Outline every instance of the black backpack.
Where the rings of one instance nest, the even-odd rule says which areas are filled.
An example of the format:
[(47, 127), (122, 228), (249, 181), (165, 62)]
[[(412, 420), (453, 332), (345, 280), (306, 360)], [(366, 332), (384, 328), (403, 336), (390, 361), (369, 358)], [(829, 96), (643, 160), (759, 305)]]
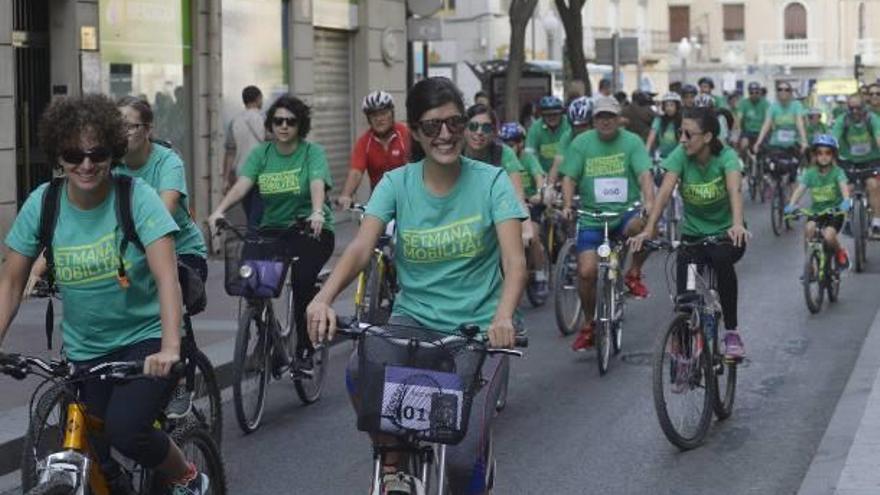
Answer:
[[(117, 253), (118, 257), (117, 277), (121, 286), (126, 289), (129, 284), (124, 263), (124, 256), (129, 244), (133, 244), (144, 253), (145, 249), (136, 231), (132, 210), (133, 178), (125, 175), (113, 175), (113, 182), (115, 189), (115, 208), (118, 225), (122, 232), (122, 240)], [(56, 177), (50, 182), (43, 198), (39, 223), (38, 242), (38, 253), (42, 251), (47, 263), (47, 280), (50, 292), (55, 292), (55, 267), (52, 243), (60, 209), (60, 201), (62, 188), (66, 183), (66, 179), (62, 177)], [(52, 348), (52, 335), (54, 327), (54, 314), (52, 300), (49, 297), (46, 315), (46, 332), (48, 349)]]

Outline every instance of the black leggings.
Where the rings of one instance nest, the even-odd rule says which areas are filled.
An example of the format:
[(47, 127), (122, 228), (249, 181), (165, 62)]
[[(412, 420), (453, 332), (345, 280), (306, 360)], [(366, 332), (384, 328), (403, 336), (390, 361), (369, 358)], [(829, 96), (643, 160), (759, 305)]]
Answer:
[[(724, 319), (725, 329), (730, 330), (737, 330), (738, 323), (737, 312), (738, 290), (738, 279), (733, 265), (743, 257), (745, 250), (745, 245), (736, 247), (731, 244), (719, 244), (715, 245), (694, 247), (679, 251), (677, 258), (677, 266), (676, 277), (678, 294), (685, 292), (687, 285), (687, 264), (692, 263), (701, 263), (710, 264), (715, 271), (718, 291)], [(696, 242), (702, 238), (683, 235), (681, 239), (685, 242)]]
[[(80, 385), (80, 396), (90, 414), (104, 420), (104, 442), (97, 442), (96, 449), (103, 464), (110, 459), (106, 442), (126, 457), (148, 468), (155, 468), (167, 457), (171, 442), (164, 432), (153, 425), (167, 401), (174, 384), (173, 380), (151, 378), (134, 380), (123, 384), (118, 384), (97, 380), (90, 380)], [(160, 351), (161, 339), (149, 339), (119, 349), (107, 355), (92, 360), (73, 363), (79, 367), (91, 367), (104, 362), (141, 360), (150, 355)]]

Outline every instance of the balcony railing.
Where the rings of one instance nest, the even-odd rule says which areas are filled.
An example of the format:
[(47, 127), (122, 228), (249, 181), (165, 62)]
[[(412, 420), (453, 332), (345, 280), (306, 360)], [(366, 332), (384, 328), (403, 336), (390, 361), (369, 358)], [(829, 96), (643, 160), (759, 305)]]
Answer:
[(759, 46), (759, 63), (793, 65), (817, 65), (821, 64), (821, 50), (822, 44), (821, 40), (798, 39), (800, 40), (790, 40), (760, 41)]
[(880, 65), (880, 39), (872, 38), (868, 38), (864, 39), (856, 39), (856, 49), (855, 53), (862, 55), (862, 63), (869, 65)]

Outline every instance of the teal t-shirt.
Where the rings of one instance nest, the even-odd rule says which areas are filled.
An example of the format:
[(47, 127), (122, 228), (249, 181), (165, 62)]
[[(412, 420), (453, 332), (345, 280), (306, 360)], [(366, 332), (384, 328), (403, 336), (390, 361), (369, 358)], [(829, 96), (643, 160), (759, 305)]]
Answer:
[[(296, 222), (308, 218), (312, 212), (310, 184), (312, 180), (321, 180), (325, 182), (327, 192), (332, 188), (332, 179), (324, 150), (320, 145), (302, 140), (292, 154), (283, 155), (278, 152), (274, 142), (264, 143), (254, 148), (238, 175), (249, 177), (259, 188), (260, 196), (264, 204), (264, 212), (259, 227), (285, 228)], [(326, 201), (323, 206), (325, 216), (324, 229), (334, 231), (333, 213)]]
[(556, 130), (552, 130), (544, 124), (542, 119), (539, 119), (532, 124), (527, 134), (525, 147), (525, 151), (536, 155), (545, 173), (549, 171), (558, 152), (559, 144), (563, 135), (572, 128), (567, 118), (564, 115), (560, 124)]
[(790, 148), (798, 145), (800, 140), (797, 128), (797, 119), (803, 116), (803, 107), (799, 101), (790, 101), (787, 105), (783, 106), (778, 102), (774, 102), (769, 109), (772, 125), (769, 146), (775, 148)]
[[(651, 160), (640, 137), (632, 132), (621, 129), (613, 140), (603, 141), (595, 130), (588, 131), (576, 137), (568, 148), (560, 171), (562, 175), (569, 177), (577, 183), (583, 209), (610, 212), (622, 212), (630, 208), (641, 196), (639, 176), (651, 170)], [(578, 224), (583, 228), (599, 228), (603, 223), (588, 217), (581, 217)], [(611, 225), (616, 226), (621, 219)]]
[(684, 206), (684, 219), (682, 233), (691, 236), (704, 237), (722, 234), (732, 227), (733, 219), (726, 182), (726, 173), (741, 171), (741, 163), (737, 154), (732, 148), (725, 146), (719, 155), (715, 156), (704, 166), (688, 156), (683, 148), (676, 149), (662, 164), (663, 168), (678, 175), (680, 183), (680, 191)]
[(463, 157), (461, 173), (452, 190), (442, 198), (428, 191), (423, 181), (424, 161), (416, 162), (386, 173), (372, 194), (365, 213), (386, 222), (396, 220), (395, 264), (401, 289), (395, 301), (393, 313), (410, 317), (429, 329), (451, 334), (460, 324), (476, 324), (485, 332), (493, 319), (502, 291), (501, 255), (495, 225), (508, 220), (525, 220), (527, 216), (507, 175), (498, 168)]
[(521, 175), (521, 179), (524, 192), (526, 199), (538, 193), (536, 179), (541, 176), (545, 175), (543, 170), (534, 155), (529, 153), (522, 153), (519, 158), (521, 164), (523, 168)]
[[(62, 338), (66, 354), (72, 361), (83, 361), (103, 356), (125, 346), (149, 339), (162, 337), (158, 290), (143, 251), (129, 244), (124, 259), (130, 286), (124, 290), (117, 280), (119, 247), (122, 237), (115, 210), (115, 193), (111, 192), (103, 203), (91, 210), (81, 210), (69, 203), (65, 186), (60, 197), (59, 213), (53, 239), (56, 281), (63, 300)], [(164, 236), (178, 232), (178, 227), (156, 192), (145, 182), (135, 179), (132, 194), (132, 213), (138, 236), (145, 247)], [(39, 225), (43, 197), (47, 188), (45, 184), (33, 191), (24, 204), (5, 241), (9, 248), (29, 258), (37, 258)]]
[(662, 121), (661, 117), (655, 117), (652, 123), (652, 129), (655, 134), (655, 139), (656, 147), (660, 154), (661, 158), (667, 157), (679, 144), (679, 140), (676, 128), (673, 122), (669, 122), (664, 130), (661, 133), (662, 125)]
[(737, 112), (741, 121), (741, 127), (744, 132), (756, 134), (760, 132), (766, 118), (766, 114), (769, 108), (769, 104), (766, 99), (760, 98), (757, 103), (753, 102), (750, 98), (743, 98), (737, 105)]
[[(880, 151), (877, 147), (876, 138), (880, 133), (880, 117), (870, 113), (867, 122), (847, 122), (851, 120), (845, 115), (837, 119), (832, 131), (839, 144), (841, 158), (857, 164), (862, 164), (880, 159)], [(872, 126), (870, 131), (868, 125)]]
[(202, 233), (189, 213), (189, 202), (185, 174), (184, 165), (178, 154), (174, 150), (153, 143), (151, 152), (145, 164), (137, 170), (132, 170), (124, 164), (113, 171), (118, 173), (140, 178), (156, 190), (160, 194), (165, 191), (177, 191), (180, 195), (178, 205), (172, 215), (179, 229), (175, 236), (175, 249), (177, 254), (191, 254), (207, 258), (207, 249)]
[(821, 173), (818, 166), (811, 166), (807, 168), (799, 178), (800, 183), (809, 191), (812, 201), (812, 212), (819, 213), (825, 210), (838, 207), (842, 201), (843, 197), (840, 186), (841, 182), (845, 183), (849, 182), (845, 173), (839, 166), (832, 165), (826, 173)]

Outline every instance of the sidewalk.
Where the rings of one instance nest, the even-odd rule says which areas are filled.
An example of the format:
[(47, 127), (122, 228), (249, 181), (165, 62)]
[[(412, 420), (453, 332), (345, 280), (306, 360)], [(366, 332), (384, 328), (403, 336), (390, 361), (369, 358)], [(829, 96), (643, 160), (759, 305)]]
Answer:
[(837, 404), (833, 415), (798, 493), (802, 495), (875, 495), (880, 493), (880, 311), (873, 321), (847, 384)]
[[(221, 388), (229, 387), (232, 374), (231, 364), (237, 327), (238, 305), (237, 300), (227, 295), (224, 288), (224, 266), (222, 260), (211, 260), (209, 264), (209, 276), (206, 286), (209, 304), (206, 311), (192, 319), (199, 346), (211, 360), (215, 367)], [(0, 380), (0, 413), (4, 419), (0, 423), (0, 493), (5, 488), (2, 480), (10, 476), (3, 476), (18, 470), (23, 440), (28, 424), (28, 403), (34, 389), (39, 382), (31, 378), (20, 382), (4, 376)], [(23, 303), (2, 348), (8, 351), (45, 357), (56, 357), (60, 344), (60, 329), (61, 309), (59, 304), (55, 305), (56, 327), (52, 352), (46, 349), (45, 324), (46, 300), (34, 300)], [(356, 232), (357, 224), (347, 220), (347, 215), (339, 214), (343, 221), (336, 224), (336, 248), (333, 256), (326, 266), (333, 266)], [(352, 314), (352, 288), (348, 289), (337, 299), (336, 310), (343, 315)]]

